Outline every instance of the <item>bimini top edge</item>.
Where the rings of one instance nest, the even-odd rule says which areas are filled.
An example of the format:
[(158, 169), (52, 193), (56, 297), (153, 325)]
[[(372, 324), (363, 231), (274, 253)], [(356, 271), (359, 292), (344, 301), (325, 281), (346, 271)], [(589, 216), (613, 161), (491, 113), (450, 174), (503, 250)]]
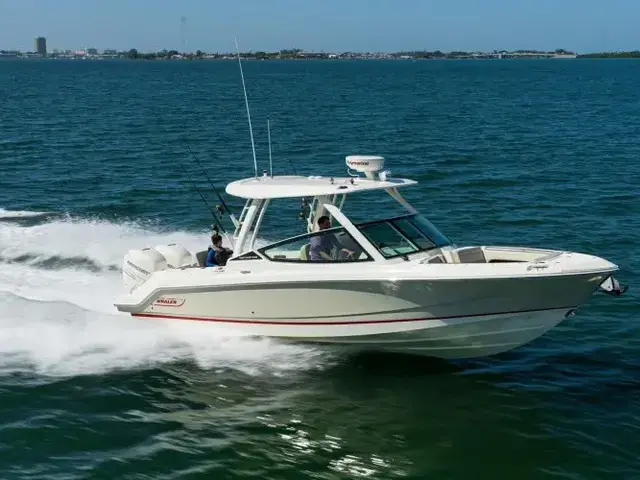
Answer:
[(417, 184), (415, 180), (403, 179), (370, 180), (364, 178), (342, 177), (325, 177), (315, 176), (311, 177), (293, 176), (275, 176), (273, 177), (258, 177), (238, 180), (228, 184), (226, 188), (227, 193), (234, 196), (249, 199), (269, 199), (295, 197), (306, 197), (326, 195), (355, 193), (360, 191), (400, 187)]
[[(318, 176), (267, 176), (246, 178), (229, 183), (225, 189), (228, 194), (245, 199), (265, 199), (305, 197), (340, 194), (346, 194), (379, 189), (397, 188), (417, 184), (415, 180), (388, 177), (386, 172), (378, 173), (384, 165), (384, 157), (355, 155), (346, 157), (346, 163), (350, 176), (344, 177)], [(358, 175), (358, 173), (365, 173), (365, 177)], [(359, 172), (353, 175), (350, 170)]]

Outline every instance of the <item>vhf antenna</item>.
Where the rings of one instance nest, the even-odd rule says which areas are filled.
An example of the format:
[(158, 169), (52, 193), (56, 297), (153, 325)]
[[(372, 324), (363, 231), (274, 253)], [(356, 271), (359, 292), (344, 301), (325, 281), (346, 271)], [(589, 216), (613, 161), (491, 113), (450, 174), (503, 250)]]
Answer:
[(268, 141), (269, 155), (270, 175), (273, 178), (272, 156), (271, 142), (270, 127), (270, 120), (268, 117), (267, 121), (268, 133)]
[(252, 129), (252, 125), (251, 121), (249, 105), (248, 100), (244, 78), (240, 56), (237, 38), (235, 38), (235, 42), (237, 54), (241, 76), (246, 107), (248, 119), (251, 140), (254, 165), (254, 172), (256, 177), (258, 176), (257, 161), (254, 140)]

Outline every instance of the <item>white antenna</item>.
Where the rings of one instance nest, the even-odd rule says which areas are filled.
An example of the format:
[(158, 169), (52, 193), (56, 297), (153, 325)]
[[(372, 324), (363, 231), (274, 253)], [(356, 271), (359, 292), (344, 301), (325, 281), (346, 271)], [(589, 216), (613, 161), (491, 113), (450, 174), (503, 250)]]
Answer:
[(254, 164), (254, 168), (255, 176), (258, 177), (257, 161), (253, 133), (248, 100), (244, 78), (243, 73), (240, 57), (237, 39), (236, 37), (235, 41), (242, 82), (245, 101), (247, 113), (250, 132), (251, 141)]
[(268, 133), (269, 157), (270, 173), (271, 178), (272, 176), (273, 178), (272, 159), (271, 141), (270, 128), (270, 121), (268, 117), (267, 121)]

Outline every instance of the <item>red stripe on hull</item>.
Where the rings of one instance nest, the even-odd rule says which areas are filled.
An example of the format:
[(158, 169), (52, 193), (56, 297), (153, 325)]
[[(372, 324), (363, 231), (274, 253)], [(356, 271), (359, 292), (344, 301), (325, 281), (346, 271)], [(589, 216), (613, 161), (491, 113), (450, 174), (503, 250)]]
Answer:
[(521, 311), (503, 312), (485, 313), (481, 314), (426, 318), (404, 319), (372, 320), (340, 321), (311, 321), (307, 322), (293, 321), (277, 321), (230, 319), (223, 319), (207, 317), (178, 316), (174, 315), (147, 313), (132, 313), (131, 315), (135, 317), (186, 320), (238, 324), (271, 325), (306, 326), (354, 325), (367, 324), (377, 324), (394, 323), (443, 320), (500, 315), (516, 314), (537, 312), (547, 310), (570, 310), (577, 307), (559, 307), (555, 308), (527, 310)]

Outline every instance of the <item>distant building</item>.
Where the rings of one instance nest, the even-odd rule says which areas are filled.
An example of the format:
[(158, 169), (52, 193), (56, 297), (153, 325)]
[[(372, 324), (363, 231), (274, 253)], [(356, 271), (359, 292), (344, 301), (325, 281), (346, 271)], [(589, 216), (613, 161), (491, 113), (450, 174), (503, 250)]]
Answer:
[(35, 52), (40, 55), (45, 56), (47, 55), (46, 37), (37, 37), (35, 40)]
[(95, 48), (88, 48), (87, 50), (87, 54), (90, 55), (98, 55), (98, 50)]

